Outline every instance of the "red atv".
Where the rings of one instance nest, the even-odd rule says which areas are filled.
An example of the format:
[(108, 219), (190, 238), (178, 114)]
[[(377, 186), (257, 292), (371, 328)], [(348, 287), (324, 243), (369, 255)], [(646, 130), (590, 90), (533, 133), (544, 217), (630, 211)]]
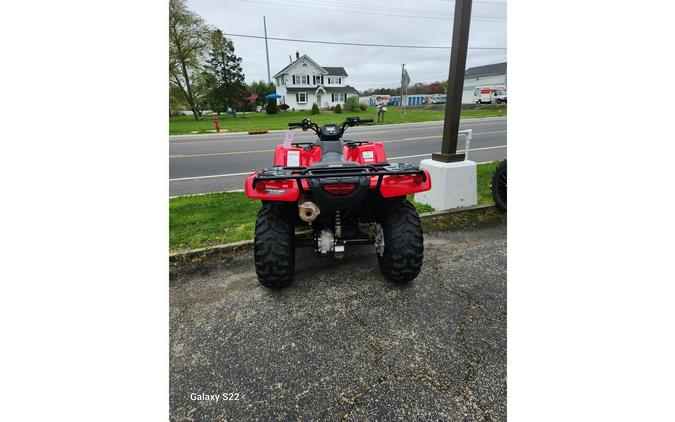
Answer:
[[(321, 255), (333, 254), (340, 259), (348, 245), (374, 244), (382, 274), (389, 280), (402, 283), (413, 279), (420, 273), (423, 257), (423, 236), (420, 221), (415, 207), (406, 200), (406, 195), (429, 190), (432, 185), (428, 171), (405, 163), (388, 163), (382, 143), (374, 142), (341, 140), (346, 128), (374, 121), (350, 116), (341, 125), (329, 124), (321, 127), (307, 119), (297, 123), (289, 123), (289, 128), (312, 129), (319, 138), (313, 142), (293, 142), (290, 147), (276, 146), (273, 167), (257, 171), (246, 178), (245, 187), (247, 197), (262, 200), (263, 205), (258, 214), (255, 230), (254, 250), (256, 271), (260, 282), (266, 287), (279, 288), (288, 285), (294, 277), (296, 247), (311, 247)], [(309, 226), (311, 236), (296, 235), (294, 228), (299, 225)]]

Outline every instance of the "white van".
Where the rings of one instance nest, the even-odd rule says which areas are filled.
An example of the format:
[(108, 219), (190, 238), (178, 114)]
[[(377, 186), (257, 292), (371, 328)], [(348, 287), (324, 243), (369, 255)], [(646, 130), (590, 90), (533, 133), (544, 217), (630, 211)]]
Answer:
[(494, 102), (498, 102), (497, 98), (502, 95), (506, 95), (506, 90), (504, 86), (487, 86), (485, 87), (476, 87), (474, 91), (474, 102), (478, 104), (490, 104)]

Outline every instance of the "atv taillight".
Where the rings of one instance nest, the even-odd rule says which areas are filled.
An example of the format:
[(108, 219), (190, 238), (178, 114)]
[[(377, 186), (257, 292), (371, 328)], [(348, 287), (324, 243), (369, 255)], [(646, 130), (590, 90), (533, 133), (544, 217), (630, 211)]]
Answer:
[(323, 185), (324, 190), (329, 193), (336, 196), (341, 196), (346, 195), (350, 193), (356, 189), (356, 184), (346, 183), (338, 183), (334, 184), (327, 184)]
[(265, 182), (258, 182), (255, 188), (257, 192), (261, 193), (265, 192), (265, 187), (266, 189)]
[(424, 180), (422, 175), (418, 174), (417, 174), (413, 176), (413, 181), (415, 184), (419, 184), (423, 183)]

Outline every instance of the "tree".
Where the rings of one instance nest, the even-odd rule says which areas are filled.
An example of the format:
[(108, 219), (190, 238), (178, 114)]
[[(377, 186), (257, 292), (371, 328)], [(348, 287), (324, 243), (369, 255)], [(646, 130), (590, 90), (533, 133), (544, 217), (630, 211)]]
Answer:
[(429, 86), (429, 94), (441, 94), (445, 93), (445, 89), (442, 82), (437, 81), (432, 83)]
[(228, 106), (235, 107), (241, 107), (246, 105), (246, 100), (247, 88), (244, 82), (244, 75), (242, 71), (241, 64), (242, 59), (236, 56), (234, 52), (234, 45), (232, 41), (224, 36), (220, 29), (215, 29), (210, 32), (208, 59), (205, 66), (205, 71), (209, 74), (209, 78), (211, 85), (208, 90), (208, 94), (209, 102), (214, 111), (224, 111)]
[(406, 91), (406, 94), (425, 94), (427, 90), (427, 86), (421, 82), (417, 82), (416, 84), (410, 85)]
[(350, 111), (350, 112), (358, 110), (359, 106), (359, 101), (357, 97), (355, 96), (351, 96), (346, 99), (345, 104), (345, 110)]
[(267, 114), (276, 114), (278, 111), (277, 104), (277, 100), (274, 98), (273, 98), (268, 101), (266, 110)]
[(265, 100), (265, 96), (271, 93), (275, 92), (276, 89), (273, 83), (268, 83), (262, 80), (251, 83), (248, 88), (248, 91), (257, 94), (256, 105), (262, 105)]
[(189, 105), (185, 100), (182, 91), (175, 85), (169, 83), (169, 111), (170, 115), (177, 115), (181, 111), (189, 109)]
[(179, 88), (193, 113), (195, 120), (199, 120), (200, 114), (194, 89), (195, 78), (200, 70), (207, 44), (207, 30), (203, 19), (186, 7), (185, 0), (170, 0), (169, 21), (169, 51), (170, 55), (169, 66), (170, 83), (175, 85)]

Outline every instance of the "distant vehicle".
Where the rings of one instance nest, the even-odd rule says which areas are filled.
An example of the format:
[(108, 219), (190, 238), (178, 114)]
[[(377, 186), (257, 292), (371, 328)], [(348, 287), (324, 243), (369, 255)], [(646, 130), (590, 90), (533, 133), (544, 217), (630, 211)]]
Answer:
[(507, 93), (504, 91), (497, 91), (493, 96), (493, 101), (497, 103), (498, 104), (503, 103), (507, 103)]
[[(485, 87), (476, 87), (474, 91), (474, 102), (478, 104), (490, 104), (496, 102), (496, 98), (499, 92), (503, 92), (506, 99), (506, 95), (505, 86), (487, 86)], [(505, 100), (500, 100), (500, 102), (507, 102)]]
[(426, 105), (430, 104), (443, 104), (447, 102), (447, 95), (441, 94), (434, 94), (424, 98), (421, 103)]

